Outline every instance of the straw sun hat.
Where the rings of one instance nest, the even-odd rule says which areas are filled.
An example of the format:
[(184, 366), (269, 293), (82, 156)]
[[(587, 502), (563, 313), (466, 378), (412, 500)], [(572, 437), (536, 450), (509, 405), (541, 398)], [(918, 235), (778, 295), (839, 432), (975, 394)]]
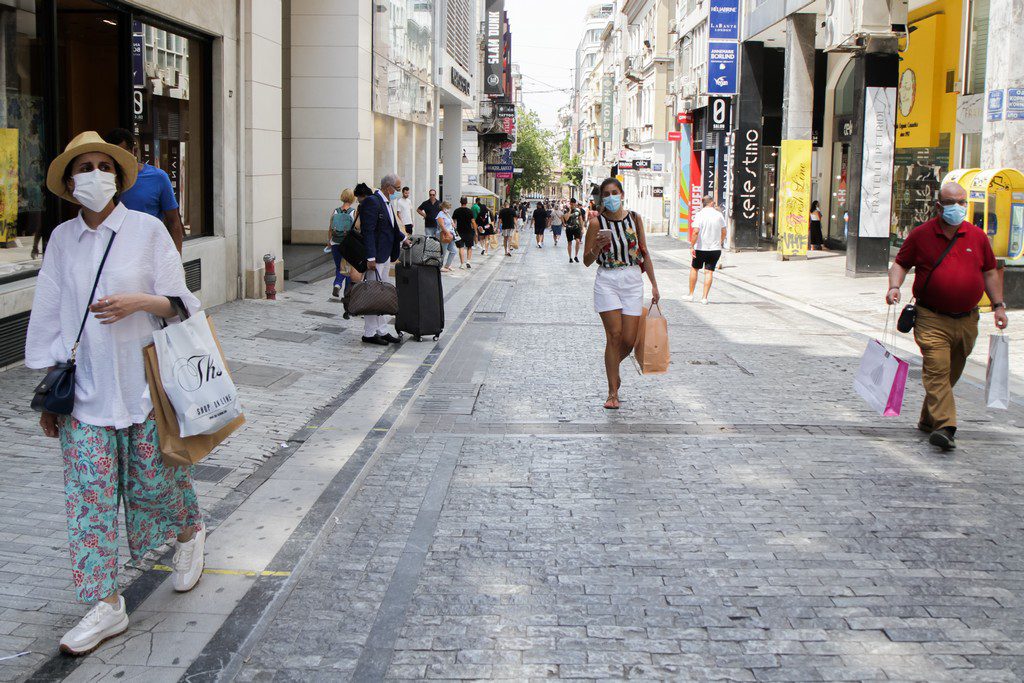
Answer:
[(67, 189), (63, 177), (68, 165), (79, 155), (91, 152), (99, 152), (109, 155), (121, 169), (123, 184), (119, 189), (120, 193), (132, 186), (136, 180), (138, 172), (138, 162), (133, 154), (121, 147), (105, 142), (96, 131), (85, 131), (76, 136), (67, 146), (65, 150), (52, 161), (48, 169), (46, 183), (48, 189), (57, 196), (75, 204), (79, 203)]

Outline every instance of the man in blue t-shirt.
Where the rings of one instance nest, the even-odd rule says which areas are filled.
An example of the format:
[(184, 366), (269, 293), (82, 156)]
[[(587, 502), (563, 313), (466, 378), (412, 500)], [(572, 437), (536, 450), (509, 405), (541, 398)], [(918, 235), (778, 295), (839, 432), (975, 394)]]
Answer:
[[(184, 227), (180, 216), (179, 205), (175, 197), (169, 177), (166, 172), (149, 164), (139, 163), (138, 177), (132, 187), (121, 193), (119, 200), (126, 208), (150, 214), (164, 222), (180, 255), (184, 234)], [(114, 128), (104, 138), (106, 142), (119, 146), (131, 152), (138, 158), (138, 146), (133, 132), (123, 128)]]

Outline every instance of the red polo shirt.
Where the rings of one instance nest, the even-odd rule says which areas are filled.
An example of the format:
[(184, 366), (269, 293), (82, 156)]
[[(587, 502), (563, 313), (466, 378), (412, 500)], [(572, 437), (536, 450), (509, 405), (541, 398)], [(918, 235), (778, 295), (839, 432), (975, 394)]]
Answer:
[(942, 232), (939, 218), (935, 217), (912, 230), (894, 260), (905, 269), (915, 268), (913, 294), (920, 304), (932, 310), (945, 313), (965, 313), (977, 306), (984, 292), (984, 272), (995, 269), (997, 265), (991, 245), (984, 231), (971, 223), (964, 221), (958, 229), (960, 237), (931, 278), (925, 293), (924, 285), (933, 266), (951, 241)]

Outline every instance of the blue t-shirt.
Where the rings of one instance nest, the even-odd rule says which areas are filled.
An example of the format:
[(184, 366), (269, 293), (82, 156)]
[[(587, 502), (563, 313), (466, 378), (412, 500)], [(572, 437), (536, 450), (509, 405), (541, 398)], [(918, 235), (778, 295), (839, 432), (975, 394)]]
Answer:
[(178, 208), (178, 206), (169, 177), (165, 171), (144, 163), (139, 172), (135, 183), (127, 190), (120, 195), (120, 201), (126, 208), (143, 212), (154, 216), (161, 220), (164, 220), (164, 212)]

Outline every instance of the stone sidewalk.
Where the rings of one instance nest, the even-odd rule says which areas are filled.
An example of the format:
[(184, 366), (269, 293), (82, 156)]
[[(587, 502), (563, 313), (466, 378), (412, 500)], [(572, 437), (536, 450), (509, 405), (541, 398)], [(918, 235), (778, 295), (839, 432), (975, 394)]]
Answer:
[(995, 414), (981, 408), (977, 387), (962, 387), (961, 446), (954, 454), (937, 454), (914, 428), (921, 378), (913, 373), (902, 418), (880, 419), (850, 389), (864, 336), (722, 280), (709, 307), (683, 302), (685, 270), (659, 250), (658, 263), (674, 360), (668, 375), (643, 377), (624, 363), (623, 409), (603, 411), (602, 328), (590, 305), (593, 272), (571, 264), (548, 243), (494, 281), (393, 430), (359, 489), (337, 507), (317, 543), (257, 618), (240, 610), (231, 619), (250, 623), (244, 642), (198, 658), (189, 680), (214, 680), (209, 663), (219, 662), (222, 681), (544, 679), (1016, 681), (1024, 675), (1022, 454), (1021, 409)]
[[(210, 312), (242, 396), (248, 423), (195, 468), (200, 501), (211, 528), (215, 527), (265, 482), (257, 471), (267, 463), (286, 459), (308, 440), (364, 371), (387, 362), (393, 352), (361, 344), (362, 320), (342, 320), (340, 303), (330, 298), (330, 281), (288, 288), (275, 302), (247, 300), (228, 303)], [(62, 461), (56, 442), (41, 436), (37, 415), (28, 409), (29, 397), (39, 378), (37, 372), (20, 367), (0, 373), (5, 390), (0, 398), (0, 421), (5, 439), (0, 451), (8, 465), (0, 471), (0, 646), (0, 658), (27, 652), (16, 659), (0, 660), (0, 680), (19, 680), (55, 655), (59, 637), (78, 620), (87, 608), (76, 601), (72, 588), (67, 553)], [(445, 278), (446, 293), (456, 292), (464, 285), (475, 288), (499, 258), (478, 258), (480, 270), (456, 271)], [(130, 585), (154, 564), (152, 560), (140, 567), (124, 566), (120, 576), (122, 586)], [(121, 552), (122, 562), (128, 557), (126, 545)]]

